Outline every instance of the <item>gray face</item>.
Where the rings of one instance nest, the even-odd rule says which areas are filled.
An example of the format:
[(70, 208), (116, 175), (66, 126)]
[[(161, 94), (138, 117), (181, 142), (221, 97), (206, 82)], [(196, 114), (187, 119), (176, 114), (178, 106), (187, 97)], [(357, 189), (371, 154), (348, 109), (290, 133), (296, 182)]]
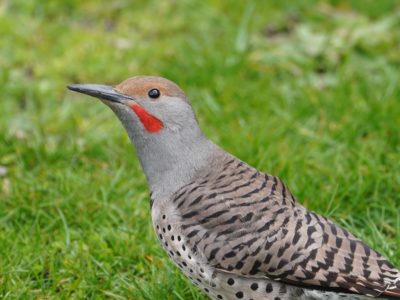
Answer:
[(179, 132), (183, 127), (197, 123), (191, 107), (183, 91), (175, 84), (163, 78), (147, 76), (131, 78), (114, 87), (95, 84), (71, 85), (68, 87), (72, 90), (93, 96), (98, 98), (113, 110), (128, 131), (135, 131), (135, 135), (139, 134), (144, 137), (147, 135), (155, 134), (162, 135), (164, 131)]
[(131, 78), (114, 87), (102, 85), (69, 85), (69, 89), (96, 97), (112, 109), (122, 123), (137, 151), (140, 162), (145, 173), (150, 187), (153, 191), (160, 188), (164, 191), (180, 185), (184, 178), (188, 178), (189, 174), (181, 171), (196, 169), (201, 164), (200, 160), (207, 155), (212, 147), (202, 134), (191, 106), (183, 91), (175, 84), (165, 79), (157, 77), (142, 76)]

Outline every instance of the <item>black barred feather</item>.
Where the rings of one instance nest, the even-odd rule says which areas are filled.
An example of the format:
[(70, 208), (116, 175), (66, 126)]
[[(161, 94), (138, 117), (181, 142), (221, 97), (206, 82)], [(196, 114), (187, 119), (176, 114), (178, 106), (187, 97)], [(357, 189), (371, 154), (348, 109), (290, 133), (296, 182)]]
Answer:
[(213, 166), (213, 170), (176, 192), (171, 203), (175, 203), (181, 235), (185, 237), (188, 247), (193, 248), (203, 257), (205, 264), (213, 269), (240, 277), (261, 279), (265, 278), (309, 288), (335, 290), (375, 297), (385, 294), (394, 297), (400, 297), (398, 287), (391, 288), (400, 277), (400, 272), (384, 258), (346, 230), (336, 225), (327, 219), (307, 210), (296, 201), (285, 185), (279, 178), (262, 173), (236, 159), (229, 159), (225, 162)]

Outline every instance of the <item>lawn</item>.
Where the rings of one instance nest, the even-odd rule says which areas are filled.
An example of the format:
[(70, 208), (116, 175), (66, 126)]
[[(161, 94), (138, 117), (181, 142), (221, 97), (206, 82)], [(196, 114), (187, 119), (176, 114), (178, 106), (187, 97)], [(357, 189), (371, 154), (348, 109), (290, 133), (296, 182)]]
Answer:
[(357, 235), (400, 267), (400, 4), (398, 0), (330, 1), (215, 1), (106, 1), (42, 1), (4, 0), (0, 5), (0, 299), (207, 299), (180, 274), (158, 244), (151, 225), (148, 190), (134, 150), (119, 122), (109, 109), (94, 99), (69, 92), (65, 87), (68, 83), (96, 83), (115, 84), (131, 76), (141, 74), (161, 75), (178, 83), (190, 97), (204, 132), (214, 141), (233, 154), (262, 170), (281, 177), (306, 207), (331, 218)]

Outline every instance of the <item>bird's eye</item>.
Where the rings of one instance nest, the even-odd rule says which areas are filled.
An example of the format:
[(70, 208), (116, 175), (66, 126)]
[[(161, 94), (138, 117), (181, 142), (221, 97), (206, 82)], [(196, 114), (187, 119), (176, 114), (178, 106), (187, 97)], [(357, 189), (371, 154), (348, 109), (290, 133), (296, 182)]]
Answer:
[(158, 89), (154, 88), (148, 91), (148, 95), (149, 97), (154, 99), (159, 97), (160, 95), (160, 91)]

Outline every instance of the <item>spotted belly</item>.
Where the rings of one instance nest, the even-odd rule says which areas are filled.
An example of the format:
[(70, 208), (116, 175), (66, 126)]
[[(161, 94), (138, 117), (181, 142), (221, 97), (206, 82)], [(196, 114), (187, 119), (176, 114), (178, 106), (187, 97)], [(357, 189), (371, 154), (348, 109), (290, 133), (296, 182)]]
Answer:
[[(179, 233), (179, 228), (175, 228), (173, 221), (169, 222), (168, 215), (161, 215), (159, 219), (153, 224), (159, 241), (171, 259), (190, 280), (212, 299), (251, 299), (255, 300), (262, 299), (280, 300), (289, 299), (296, 299), (283, 296), (289, 292), (284, 284), (264, 279), (257, 280), (245, 278), (239, 278), (227, 273), (219, 271), (204, 263), (204, 258), (186, 243), (186, 237)], [(301, 293), (301, 289), (298, 289), (298, 297)]]
[(205, 262), (205, 258), (194, 249), (188, 246), (187, 237), (182, 234), (180, 229), (176, 222), (165, 214), (154, 220), (153, 225), (159, 241), (171, 259), (191, 282), (197, 286), (212, 299), (218, 299), (235, 300), (239, 299), (254, 300), (293, 300), (297, 299), (302, 300), (349, 300), (372, 299), (366, 296), (308, 289), (290, 285), (263, 277), (257, 278), (252, 278), (240, 276), (216, 269)]

